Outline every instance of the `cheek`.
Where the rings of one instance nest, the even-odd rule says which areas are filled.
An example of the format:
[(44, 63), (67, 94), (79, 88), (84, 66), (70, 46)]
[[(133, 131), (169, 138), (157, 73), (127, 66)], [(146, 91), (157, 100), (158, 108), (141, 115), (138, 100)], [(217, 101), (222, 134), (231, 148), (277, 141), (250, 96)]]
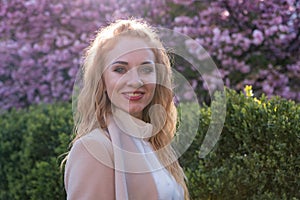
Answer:
[(107, 89), (108, 90), (109, 90), (114, 87), (114, 80), (113, 82), (114, 77), (112, 73), (107, 69), (108, 70), (105, 70), (103, 74), (103, 78), (105, 85)]
[(109, 81), (105, 81), (106, 91), (109, 97), (110, 99), (114, 90), (115, 86), (113, 82), (108, 80)]
[(141, 76), (141, 78), (143, 81), (146, 86), (147, 84), (147, 86), (149, 90), (155, 88), (155, 86), (157, 82), (156, 77), (157, 79), (156, 74), (150, 74), (152, 75)]
[(109, 77), (105, 82), (106, 87), (106, 91), (109, 99), (111, 102), (115, 102), (119, 100), (120, 97), (118, 96), (120, 91), (123, 86), (123, 85), (120, 81), (119, 79), (114, 79), (113, 77)]
[(109, 98), (111, 98), (112, 93), (114, 88), (114, 83), (115, 82), (111, 81), (111, 77), (110, 77), (105, 73), (104, 72), (103, 80), (105, 87), (105, 89), (107, 93)]

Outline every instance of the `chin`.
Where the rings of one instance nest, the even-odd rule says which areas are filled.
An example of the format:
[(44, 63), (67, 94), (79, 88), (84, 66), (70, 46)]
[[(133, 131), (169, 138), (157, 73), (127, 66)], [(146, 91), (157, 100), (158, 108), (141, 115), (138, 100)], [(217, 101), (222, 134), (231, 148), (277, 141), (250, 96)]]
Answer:
[(137, 117), (137, 116), (141, 116), (143, 111), (143, 109), (130, 109), (129, 111), (130, 115)]
[(129, 112), (130, 114), (135, 116), (136, 115), (141, 115), (143, 110), (130, 110)]
[(126, 112), (135, 117), (140, 118), (146, 106), (142, 105), (127, 105), (129, 104), (125, 105), (124, 104), (122, 105), (117, 106), (119, 105), (117, 105), (115, 106)]

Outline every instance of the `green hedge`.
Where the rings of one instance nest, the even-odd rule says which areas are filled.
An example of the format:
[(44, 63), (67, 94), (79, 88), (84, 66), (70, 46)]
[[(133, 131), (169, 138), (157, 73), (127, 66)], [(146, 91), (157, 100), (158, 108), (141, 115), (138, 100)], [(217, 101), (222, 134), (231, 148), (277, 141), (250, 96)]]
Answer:
[[(201, 116), (199, 120), (199, 131), (193, 143), (186, 153), (179, 160), (184, 167), (189, 181), (188, 185), (192, 199), (300, 199), (299, 189), (300, 185), (300, 125), (299, 121), (300, 115), (300, 106), (291, 101), (278, 98), (267, 100), (264, 96), (259, 101), (241, 94), (228, 90), (226, 94), (227, 106), (227, 112), (225, 124), (220, 138), (213, 151), (204, 158), (199, 158), (199, 149), (210, 123), (211, 111), (209, 106), (201, 106), (200, 111), (194, 109), (191, 104), (184, 108), (192, 112), (199, 112)], [(65, 192), (63, 186), (63, 177), (59, 167), (61, 160), (60, 155), (67, 151), (73, 126), (72, 110), (70, 103), (60, 103), (62, 104), (32, 106), (28, 110), (12, 111), (0, 115), (0, 199), (30, 199), (34, 200), (49, 199), (65, 199)], [(188, 112), (184, 112), (182, 119), (189, 120)]]
[(189, 149), (180, 160), (185, 167), (186, 173), (189, 180), (189, 188), (193, 199), (226, 199), (230, 200), (235, 199), (255, 199), (259, 200), (276, 199), (300, 199), (300, 119), (300, 104), (276, 97), (268, 100), (264, 96), (259, 100), (251, 97), (247, 97), (242, 93), (239, 94), (231, 90), (227, 90), (226, 94), (227, 106), (226, 120), (219, 140), (213, 151), (203, 159), (199, 159), (199, 148), (208, 128), (210, 120), (211, 111), (210, 107), (205, 106), (200, 109), (200, 118), (199, 133)]
[(0, 172), (0, 199), (5, 200), (9, 199), (18, 200), (31, 199), (35, 200), (50, 199), (65, 199), (65, 192), (63, 186), (63, 178), (59, 166), (62, 159), (61, 154), (67, 151), (73, 124), (72, 113), (72, 109), (70, 104), (64, 103), (65, 104), (46, 105), (32, 106), (27, 110), (13, 111), (0, 115), (0, 161), (1, 165)]

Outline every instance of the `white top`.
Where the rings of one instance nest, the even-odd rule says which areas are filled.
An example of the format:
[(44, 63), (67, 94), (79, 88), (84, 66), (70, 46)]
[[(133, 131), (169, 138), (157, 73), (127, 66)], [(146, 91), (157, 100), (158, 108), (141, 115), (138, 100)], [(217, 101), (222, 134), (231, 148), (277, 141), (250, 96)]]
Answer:
[[(183, 188), (179, 185), (171, 174), (164, 168), (152, 172), (152, 175), (156, 184), (157, 189), (159, 197), (158, 199), (161, 200), (183, 200), (184, 198), (184, 192)], [(143, 147), (145, 153), (152, 152), (153, 152), (153, 149), (150, 143), (146, 141), (142, 140)]]

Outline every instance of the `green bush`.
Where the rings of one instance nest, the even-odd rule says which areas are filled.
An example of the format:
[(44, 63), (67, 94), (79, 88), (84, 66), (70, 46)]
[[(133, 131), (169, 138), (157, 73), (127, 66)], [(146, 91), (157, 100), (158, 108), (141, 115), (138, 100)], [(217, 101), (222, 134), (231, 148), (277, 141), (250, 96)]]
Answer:
[(243, 93), (239, 94), (231, 90), (227, 90), (226, 95), (226, 104), (227, 110), (225, 123), (219, 140), (212, 152), (207, 155), (203, 160), (199, 158), (199, 150), (210, 121), (211, 108), (205, 105), (201, 109), (201, 115), (198, 134), (196, 138), (189, 149), (180, 160), (186, 171), (187, 176), (189, 180), (189, 186), (192, 199), (265, 199), (300, 199), (300, 153), (300, 104), (277, 97), (268, 100), (263, 96), (260, 100), (250, 97), (246, 97)]
[(36, 200), (47, 199), (65, 199), (65, 194), (63, 186), (63, 178), (59, 166), (62, 159), (62, 154), (66, 152), (70, 141), (70, 134), (72, 131), (73, 123), (71, 106), (68, 102), (63, 104), (33, 106), (28, 109), (19, 111), (13, 110), (0, 116), (0, 161), (1, 165), (0, 172), (0, 200), (14, 199), (17, 200), (32, 199)]
[[(180, 159), (189, 180), (188, 186), (193, 199), (300, 199), (299, 191), (300, 185), (300, 159), (299, 155), (300, 149), (300, 106), (294, 102), (278, 98), (267, 100), (264, 96), (259, 100), (254, 99), (227, 89), (226, 96), (226, 101), (227, 110), (226, 119), (220, 139), (212, 151), (204, 158), (199, 158), (200, 147), (210, 124), (211, 116), (211, 106), (203, 106), (198, 109), (192, 105), (186, 104), (180, 107), (189, 111), (180, 113), (181, 119), (192, 121), (191, 115), (200, 114), (198, 133), (191, 146)], [(66, 199), (63, 183), (63, 177), (59, 167), (62, 157), (59, 156), (67, 151), (73, 127), (72, 110), (70, 103), (33, 106), (26, 110), (14, 110), (0, 115), (0, 199), (30, 199), (34, 200), (49, 199)], [(183, 126), (181, 131), (191, 131), (191, 126)], [(214, 105), (217, 109), (219, 105)]]

